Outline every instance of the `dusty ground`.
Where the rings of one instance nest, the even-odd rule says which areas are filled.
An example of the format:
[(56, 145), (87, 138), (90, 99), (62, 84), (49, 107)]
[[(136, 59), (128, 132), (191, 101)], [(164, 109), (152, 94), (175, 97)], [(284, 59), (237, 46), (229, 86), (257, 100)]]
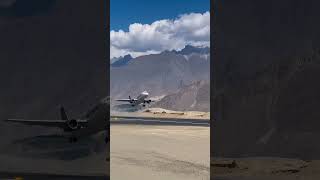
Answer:
[(209, 154), (210, 138), (209, 140), (210, 128), (206, 127), (163, 126), (126, 125), (111, 125), (111, 179), (132, 180), (148, 179), (159, 180), (165, 179), (170, 180), (188, 179), (193, 180), (204, 180), (209, 179)]
[(196, 119), (203, 120), (209, 120), (210, 118), (210, 112), (189, 111), (184, 111), (186, 112), (180, 111), (173, 111), (160, 108), (149, 108), (149, 109), (137, 112), (113, 112), (112, 111), (111, 116), (116, 117), (120, 117), (118, 116), (125, 117), (145, 117), (155, 119), (171, 118), (176, 119), (174, 118), (181, 119), (191, 119), (198, 120)]
[[(106, 161), (107, 153), (110, 149), (104, 143), (104, 133), (102, 133), (92, 137), (93, 138), (84, 139), (74, 144), (70, 144), (67, 139), (57, 136), (38, 136), (27, 138), (21, 138), (21, 140), (8, 143), (2, 143), (0, 147), (0, 180), (4, 172), (16, 175), (32, 173), (43, 174), (73, 175), (82, 176), (103, 176), (108, 174), (107, 169), (109, 169), (109, 165)], [(26, 127), (26, 130), (31, 130)]]
[(316, 180), (320, 179), (320, 160), (310, 161), (305, 161), (296, 159), (274, 158), (238, 158), (236, 159), (216, 159), (211, 162), (211, 171), (213, 180), (254, 180), (258, 179), (265, 180), (269, 179), (280, 180), (289, 180), (293, 179), (298, 180)]

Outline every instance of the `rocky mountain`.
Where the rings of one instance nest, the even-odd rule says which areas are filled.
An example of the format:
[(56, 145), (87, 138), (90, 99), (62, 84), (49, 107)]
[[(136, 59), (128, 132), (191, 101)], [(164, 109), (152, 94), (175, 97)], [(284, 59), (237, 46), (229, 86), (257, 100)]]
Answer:
[(110, 79), (111, 83), (110, 94), (112, 99), (119, 98), (127, 98), (130, 94), (133, 98), (146, 89), (150, 94), (150, 96), (160, 96), (176, 92), (182, 85), (189, 84), (195, 81), (202, 80), (209, 80), (210, 66), (210, 57), (208, 53), (205, 57), (204, 54), (194, 53), (187, 58), (184, 55), (170, 51), (166, 51), (159, 54), (148, 55), (137, 57), (129, 61), (127, 65), (116, 67), (110, 66)]
[(177, 92), (164, 96), (161, 100), (152, 105), (152, 107), (160, 107), (166, 109), (181, 111), (200, 111), (209, 112), (210, 110), (210, 85), (209, 81), (200, 80), (200, 81), (193, 82), (192, 84), (185, 86), (181, 87)]
[(197, 47), (190, 45), (186, 45), (184, 49), (183, 47), (183, 49), (179, 51), (175, 51), (176, 53), (184, 55), (189, 55), (194, 53), (197, 54), (209, 54), (210, 52), (210, 48), (208, 47)]
[(110, 64), (114, 63), (115, 62), (119, 59), (123, 57), (114, 57), (110, 59)]
[(319, 9), (320, 2), (315, 0), (301, 1), (277, 0), (265, 1), (246, 0), (241, 2), (233, 1), (215, 3), (217, 16), (213, 18), (215, 53), (213, 58), (218, 60), (213, 64), (213, 78), (214, 82), (212, 96), (213, 103), (211, 139), (213, 156), (222, 157), (233, 157), (268, 156), (310, 159), (320, 159), (320, 146), (317, 141), (320, 137), (320, 112), (318, 108), (320, 104), (320, 86), (318, 82), (320, 77), (320, 27), (317, 22), (320, 17)]
[(121, 57), (113, 59), (113, 63), (111, 63), (111, 67), (120, 67), (128, 64), (130, 61), (131, 60), (133, 59), (129, 53), (128, 55), (126, 55), (123, 57)]

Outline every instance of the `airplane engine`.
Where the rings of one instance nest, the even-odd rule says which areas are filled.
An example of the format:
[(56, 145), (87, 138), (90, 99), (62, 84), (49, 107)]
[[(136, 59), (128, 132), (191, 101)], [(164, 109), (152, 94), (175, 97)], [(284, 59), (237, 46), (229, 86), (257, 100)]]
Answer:
[(79, 126), (79, 124), (77, 120), (73, 119), (69, 120), (67, 122), (68, 129), (69, 128), (72, 130), (74, 130), (78, 128)]

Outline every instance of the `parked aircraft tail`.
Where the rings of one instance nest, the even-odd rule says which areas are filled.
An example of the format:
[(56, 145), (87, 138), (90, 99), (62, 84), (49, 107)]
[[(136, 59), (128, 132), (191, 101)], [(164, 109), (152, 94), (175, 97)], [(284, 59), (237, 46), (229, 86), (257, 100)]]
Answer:
[(68, 120), (68, 117), (65, 111), (64, 107), (61, 107), (60, 110), (61, 119), (64, 120), (68, 121), (66, 120)]

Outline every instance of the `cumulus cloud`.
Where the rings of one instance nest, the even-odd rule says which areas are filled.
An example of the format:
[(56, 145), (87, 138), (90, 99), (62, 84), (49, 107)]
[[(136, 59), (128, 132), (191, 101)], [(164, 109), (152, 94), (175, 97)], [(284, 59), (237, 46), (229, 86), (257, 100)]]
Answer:
[(110, 41), (111, 45), (110, 54), (110, 58), (115, 57), (123, 56), (127, 54), (131, 54), (134, 57), (142, 55), (157, 53), (166, 50), (179, 50), (188, 44), (196, 46), (210, 46), (210, 15), (209, 11), (204, 13), (196, 13), (184, 14), (175, 19), (168, 19), (160, 20), (156, 21), (151, 24), (145, 24), (135, 23), (130, 25), (128, 31), (126, 32), (122, 30), (116, 31), (112, 30), (110, 33)]

